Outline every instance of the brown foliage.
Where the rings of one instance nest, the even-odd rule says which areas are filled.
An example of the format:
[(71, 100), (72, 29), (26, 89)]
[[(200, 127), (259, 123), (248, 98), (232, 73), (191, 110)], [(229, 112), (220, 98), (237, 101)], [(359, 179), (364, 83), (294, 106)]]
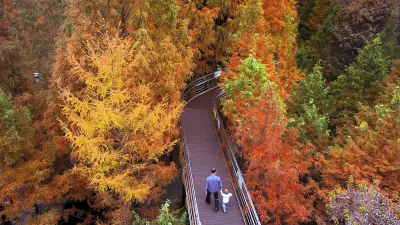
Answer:
[(333, 36), (332, 41), (332, 46), (336, 46), (332, 50), (332, 54), (330, 60), (329, 65), (332, 70), (329, 75), (328, 80), (334, 79), (343, 72), (344, 68), (354, 62), (360, 49), (375, 35), (383, 30), (392, 10), (396, 7), (400, 6), (400, 2), (395, 0), (384, 0), (380, 1), (370, 0), (353, 0), (336, 15), (332, 31)]

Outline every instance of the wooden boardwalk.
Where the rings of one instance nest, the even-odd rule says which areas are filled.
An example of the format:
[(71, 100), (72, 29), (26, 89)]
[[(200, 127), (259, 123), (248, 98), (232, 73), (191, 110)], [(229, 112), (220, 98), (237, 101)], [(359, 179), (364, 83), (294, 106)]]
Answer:
[[(229, 175), (215, 132), (211, 119), (213, 90), (197, 97), (187, 104), (182, 115), (182, 127), (185, 133), (186, 142), (189, 153), (189, 161), (191, 168), (193, 181), (195, 190), (199, 216), (202, 225), (240, 225), (244, 223)], [(215, 213), (214, 206), (214, 199), (212, 195), (210, 205), (205, 202), (206, 195), (204, 190), (205, 186), (206, 177), (212, 173), (210, 171), (212, 167), (217, 168), (217, 175), (221, 177), (224, 188), (228, 188), (233, 195), (229, 200), (227, 213), (223, 213), (222, 208), (222, 198), (219, 193), (220, 206), (220, 210)]]

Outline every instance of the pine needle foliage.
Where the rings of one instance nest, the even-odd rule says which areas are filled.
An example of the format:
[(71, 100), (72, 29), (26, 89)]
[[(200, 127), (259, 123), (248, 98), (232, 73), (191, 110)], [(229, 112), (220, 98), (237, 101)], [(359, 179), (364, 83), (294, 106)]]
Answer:
[(163, 167), (157, 158), (170, 151), (175, 142), (168, 134), (173, 131), (182, 107), (168, 108), (167, 97), (158, 103), (151, 100), (152, 92), (151, 85), (141, 83), (139, 77), (133, 77), (134, 59), (139, 41), (119, 37), (118, 32), (108, 31), (103, 33), (97, 42), (86, 42), (85, 60), (77, 61), (73, 54), (69, 54), (69, 61), (73, 66), (72, 71), (86, 85), (85, 94), (78, 97), (66, 88), (61, 88), (61, 95), (65, 103), (63, 110), (66, 120), (61, 122), (66, 137), (72, 144), (73, 151), (72, 156), (76, 161), (74, 170), (90, 180), (90, 186), (100, 193), (109, 193), (117, 196), (122, 200), (128, 202), (133, 201), (142, 202), (149, 193), (163, 178), (155, 178), (157, 174), (166, 174), (162, 177), (171, 177), (175, 167)]

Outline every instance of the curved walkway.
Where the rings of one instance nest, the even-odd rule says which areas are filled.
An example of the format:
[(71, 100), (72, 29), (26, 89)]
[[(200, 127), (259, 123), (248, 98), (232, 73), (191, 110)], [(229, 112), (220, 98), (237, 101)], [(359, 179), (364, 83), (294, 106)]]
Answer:
[[(189, 161), (191, 168), (193, 181), (195, 190), (199, 216), (202, 225), (238, 225), (245, 224), (230, 180), (229, 175), (211, 119), (213, 97), (215, 89), (197, 97), (188, 103), (184, 109), (182, 116), (181, 124), (185, 134), (186, 143), (190, 156)], [(204, 190), (206, 177), (212, 173), (210, 171), (212, 167), (217, 168), (217, 175), (221, 177), (224, 188), (228, 188), (233, 195), (229, 200), (227, 213), (223, 213), (222, 208), (222, 198), (220, 194), (220, 210), (217, 212), (214, 211), (214, 199), (212, 195), (211, 200), (211, 205), (207, 204), (205, 200), (206, 195)]]

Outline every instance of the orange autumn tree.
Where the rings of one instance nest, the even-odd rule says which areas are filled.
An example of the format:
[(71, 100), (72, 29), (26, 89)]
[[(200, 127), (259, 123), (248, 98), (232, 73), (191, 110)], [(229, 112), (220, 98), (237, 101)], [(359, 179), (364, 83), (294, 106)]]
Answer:
[(234, 80), (234, 73), (238, 71), (238, 66), (242, 60), (246, 58), (251, 54), (261, 62), (267, 66), (267, 71), (270, 75), (270, 80), (278, 85), (278, 89), (281, 97), (284, 101), (289, 96), (289, 92), (292, 88), (294, 83), (298, 81), (301, 77), (296, 67), (295, 54), (297, 47), (296, 40), (297, 30), (296, 13), (294, 1), (271, 1), (253, 0), (246, 1), (238, 8), (238, 17), (234, 20), (236, 32), (231, 36), (232, 44), (232, 48), (228, 49), (230, 54), (228, 67), (232, 71), (225, 76)]
[(247, 1), (242, 5), (239, 6), (238, 15), (234, 22), (236, 33), (230, 35), (232, 43), (232, 48), (227, 50), (230, 54), (228, 66), (229, 69), (232, 73), (228, 73), (227, 78), (234, 77), (234, 73), (239, 71), (239, 67), (242, 60), (246, 59), (250, 55), (252, 55), (262, 63), (267, 66), (267, 72), (272, 73), (275, 69), (273, 61), (273, 47), (271, 41), (271, 37), (267, 35), (268, 25), (263, 17), (264, 11), (262, 7), (262, 2), (259, 0), (250, 0), (252, 1)]
[[(100, 37), (98, 30), (104, 29), (100, 26), (104, 21), (114, 27), (121, 27), (120, 34), (125, 37), (139, 41), (134, 57), (130, 77), (140, 77), (142, 83), (150, 88), (149, 97), (154, 104), (163, 102), (167, 95), (167, 105), (168, 111), (173, 111), (182, 106), (181, 94), (180, 90), (185, 86), (185, 81), (191, 77), (193, 65), (193, 51), (190, 45), (190, 38), (188, 28), (188, 20), (182, 17), (180, 1), (171, 0), (165, 1), (133, 1), (123, 0), (99, 1), (95, 2), (87, 0), (69, 0), (66, 14), (66, 20), (63, 25), (64, 31), (58, 41), (56, 61), (52, 81), (54, 86), (56, 81), (63, 87), (68, 88), (76, 97), (83, 98), (86, 94), (86, 85), (72, 69), (73, 66), (68, 58), (70, 53), (80, 62), (85, 60), (85, 41), (97, 41)], [(86, 177), (80, 177), (81, 182), (77, 192), (71, 196), (70, 201), (88, 201), (91, 211), (102, 211), (102, 218), (109, 219), (117, 214), (123, 217), (131, 216), (129, 207), (124, 207), (125, 213), (114, 213), (121, 208), (121, 204), (108, 204), (101, 200), (85, 182)], [(161, 184), (151, 191), (150, 195), (154, 197), (154, 201), (142, 203), (148, 206), (152, 203), (160, 203), (160, 198), (164, 192)], [(51, 116), (64, 117), (58, 111), (58, 106), (49, 109), (46, 113)], [(165, 135), (172, 139), (179, 131), (175, 123), (175, 128)], [(56, 106), (62, 104), (55, 98), (51, 105)], [(136, 89), (135, 83), (127, 83), (130, 89)], [(64, 143), (65, 148), (70, 151), (70, 144)], [(173, 176), (164, 176), (165, 179), (173, 179)], [(76, 164), (76, 158), (72, 158), (71, 163)], [(120, 219), (128, 222), (128, 218)], [(66, 156), (69, 157), (69, 151)]]
[(0, 5), (0, 81), (0, 87), (3, 91), (7, 92), (11, 92), (13, 95), (20, 94), (25, 80), (23, 74), (21, 73), (21, 69), (23, 62), (23, 56), (21, 52), (22, 50), (20, 46), (22, 45), (21, 41), (13, 37), (16, 35), (16, 19), (18, 15), (17, 11), (12, 0), (3, 0)]
[(234, 121), (241, 117), (241, 111), (245, 109), (247, 104), (251, 104), (255, 99), (259, 99), (261, 94), (266, 90), (265, 87), (267, 80), (267, 76), (272, 77), (275, 72), (275, 68), (272, 57), (272, 46), (270, 37), (266, 35), (267, 26), (263, 17), (264, 10), (262, 8), (262, 2), (259, 0), (246, 1), (240, 8), (239, 6), (238, 17), (234, 22), (237, 30), (235, 34), (231, 35), (232, 47), (229, 60), (227, 67), (227, 72), (222, 75), (223, 81), (222, 86), (228, 97), (224, 104), (224, 114), (232, 120), (234, 126), (236, 126)]
[(271, 77), (271, 81), (275, 82), (278, 86), (281, 98), (284, 100), (289, 96), (289, 92), (292, 88), (294, 83), (301, 79), (301, 75), (297, 70), (296, 65), (295, 54), (297, 50), (297, 25), (298, 27), (296, 4), (296, 0), (263, 0), (264, 18), (269, 28), (267, 32), (271, 37), (273, 48), (274, 60), (277, 65), (277, 74)]
[[(235, 14), (236, 11), (238, 6), (245, 1), (243, 0), (209, 0), (206, 2), (209, 7), (214, 8), (214, 7), (219, 8), (220, 12), (220, 16), (226, 16)], [(196, 1), (200, 1), (202, 0), (198, 0)]]
[(223, 102), (223, 113), (229, 118), (238, 139), (238, 143), (243, 149), (244, 157), (247, 163), (246, 172), (246, 180), (256, 208), (263, 223), (272, 223), (276, 224), (308, 221), (311, 214), (311, 205), (304, 197), (306, 190), (299, 180), (300, 176), (305, 174), (309, 165), (305, 158), (309, 150), (307, 146), (302, 146), (296, 143), (296, 136), (294, 131), (287, 131), (284, 113), (285, 107), (280, 96), (284, 99), (288, 96), (288, 92), (295, 81), (299, 78), (294, 61), (295, 45), (295, 31), (296, 25), (293, 18), (283, 13), (277, 16), (288, 23), (270, 28), (274, 25), (270, 20), (267, 3), (260, 0), (254, 0), (243, 3), (239, 8), (238, 16), (235, 22), (237, 32), (231, 36), (232, 44), (228, 66), (229, 71), (223, 75), (222, 86), (228, 98)]
[(309, 202), (304, 198), (305, 188), (299, 181), (300, 176), (305, 174), (310, 163), (307, 159), (309, 147), (296, 143), (296, 134), (294, 130), (286, 130), (287, 123), (284, 114), (284, 106), (280, 98), (275, 84), (269, 80), (269, 75), (266, 71), (266, 66), (255, 59), (250, 55), (247, 59), (242, 61), (237, 79), (231, 80), (225, 80), (224, 88), (227, 98), (223, 103), (223, 111), (230, 119), (235, 128), (238, 143), (243, 149), (242, 153), (246, 161), (245, 179), (257, 211), (263, 223), (271, 223), (278, 224), (285, 223), (289, 224), (302, 221), (308, 221), (311, 212)]
[[(55, 224), (60, 217), (60, 212), (65, 201), (64, 195), (69, 189), (70, 181), (66, 180), (64, 175), (58, 173), (57, 169), (54, 165), (55, 159), (58, 154), (58, 150), (53, 143), (47, 143), (46, 152), (34, 146), (34, 131), (32, 125), (32, 116), (28, 105), (20, 108), (14, 106), (11, 98), (0, 90), (0, 193), (0, 201), (3, 208), (0, 214), (8, 220), (12, 220), (26, 214), (25, 222), (30, 221), (35, 224)], [(49, 210), (41, 211), (37, 208), (40, 206), (48, 206)]]
[(296, 141), (296, 134), (294, 130), (287, 130), (287, 122), (281, 108), (278, 103), (279, 101), (276, 93), (270, 87), (262, 96), (258, 104), (248, 108), (243, 115), (244, 119), (240, 123), (236, 136), (238, 139), (238, 143), (242, 146), (247, 163), (246, 165), (245, 180), (262, 223), (265, 224), (294, 224), (308, 221), (312, 211), (311, 201), (305, 200), (306, 190), (302, 184), (300, 184), (299, 177), (305, 174), (310, 163), (308, 156), (309, 147), (300, 145)]
[(203, 6), (203, 1), (198, 1), (189, 1), (186, 3), (181, 3), (182, 8), (180, 17), (185, 18), (189, 21), (189, 28), (188, 33), (191, 38), (191, 43), (190, 45), (194, 52), (194, 65), (193, 72), (195, 77), (202, 76), (209, 73), (214, 71), (219, 60), (216, 55), (218, 50), (216, 47), (216, 33), (214, 29), (215, 20), (217, 17), (219, 9), (217, 8), (210, 8), (204, 5)]
[[(57, 1), (48, 2), (31, 0), (17, 1), (4, 0), (0, 5), (0, 30), (0, 85), (3, 90), (13, 96), (12, 107), (14, 115), (9, 118), (15, 121), (16, 130), (10, 130), (7, 134), (12, 134), (18, 144), (12, 148), (19, 151), (2, 152), (8, 158), (18, 158), (13, 162), (1, 162), (4, 173), (0, 172), (0, 190), (1, 202), (9, 202), (0, 215), (11, 220), (24, 215), (19, 222), (24, 223), (28, 221), (33, 224), (56, 224), (62, 214), (64, 203), (68, 201), (67, 194), (76, 191), (69, 189), (72, 182), (68, 175), (69, 163), (65, 156), (64, 143), (58, 142), (53, 132), (59, 129), (55, 117), (51, 117), (45, 112), (48, 101), (51, 97), (45, 89), (47, 89), (47, 81), (53, 59), (55, 39), (60, 28), (58, 23), (62, 18), (63, 2)], [(39, 83), (33, 85), (33, 71), (40, 72), (42, 76)], [(10, 137), (0, 135), (0, 143), (5, 144), (3, 137), (7, 139)], [(51, 121), (51, 125), (42, 126), (44, 120)], [(7, 25), (6, 32), (3, 37), (2, 25)], [(10, 124), (2, 128), (10, 128)], [(51, 104), (51, 108), (58, 108)], [(51, 12), (44, 9), (48, 8)]]
[(152, 98), (155, 94), (150, 84), (143, 83), (144, 78), (139, 75), (133, 76), (139, 51), (140, 41), (135, 41), (130, 38), (120, 38), (117, 31), (111, 30), (101, 34), (99, 41), (86, 43), (86, 53), (83, 61), (78, 61), (73, 54), (68, 57), (72, 66), (72, 73), (76, 74), (87, 87), (79, 97), (71, 92), (68, 88), (62, 88), (61, 95), (66, 103), (62, 110), (66, 118), (62, 123), (65, 135), (72, 144), (73, 149), (71, 155), (75, 161), (74, 172), (78, 173), (89, 180), (89, 186), (95, 190), (102, 203), (115, 209), (109, 219), (115, 224), (125, 223), (126, 214), (130, 214), (129, 205), (134, 202), (139, 203), (159, 197), (161, 187), (169, 183), (177, 173), (175, 164), (166, 165), (159, 161), (159, 157), (169, 152), (176, 141), (169, 134), (175, 132), (176, 124), (183, 105), (168, 108), (168, 95), (158, 103)]

